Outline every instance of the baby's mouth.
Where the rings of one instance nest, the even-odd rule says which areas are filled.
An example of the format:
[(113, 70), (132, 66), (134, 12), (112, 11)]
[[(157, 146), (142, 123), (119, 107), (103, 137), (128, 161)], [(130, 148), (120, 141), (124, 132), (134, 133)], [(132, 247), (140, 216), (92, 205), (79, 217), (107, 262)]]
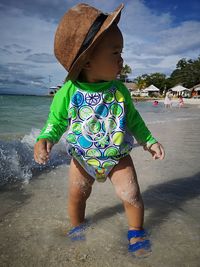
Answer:
[(122, 64), (119, 68), (118, 74), (120, 74), (123, 68), (123, 66)]
[(121, 74), (122, 68), (120, 68), (117, 73), (117, 75)]

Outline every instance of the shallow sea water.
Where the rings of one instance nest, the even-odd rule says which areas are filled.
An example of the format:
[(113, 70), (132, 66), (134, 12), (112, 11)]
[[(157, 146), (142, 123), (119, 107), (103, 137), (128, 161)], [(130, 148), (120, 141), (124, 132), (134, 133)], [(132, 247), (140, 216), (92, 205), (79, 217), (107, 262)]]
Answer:
[[(5, 266), (63, 266), (112, 267), (116, 266), (127, 267), (199, 267), (200, 257), (200, 215), (199, 211), (200, 199), (200, 166), (199, 162), (200, 141), (199, 137), (200, 127), (200, 109), (196, 106), (188, 105), (181, 109), (177, 108), (175, 103), (172, 109), (165, 109), (161, 102), (157, 108), (153, 107), (151, 102), (137, 103), (136, 107), (139, 111), (154, 134), (158, 136), (166, 147), (166, 158), (164, 162), (157, 161), (153, 162), (149, 155), (137, 146), (132, 154), (137, 171), (142, 194), (145, 205), (145, 228), (149, 231), (153, 251), (150, 257), (145, 259), (135, 259), (127, 250), (127, 222), (122, 204), (116, 195), (110, 182), (102, 183), (95, 183), (87, 208), (87, 218), (92, 223), (86, 232), (86, 241), (73, 243), (66, 239), (65, 233), (71, 228), (66, 212), (67, 191), (66, 178), (68, 167), (65, 163), (69, 163), (65, 150), (65, 144), (64, 137), (54, 148), (50, 161), (47, 166), (40, 166), (33, 161), (33, 147), (35, 139), (44, 123), (47, 116), (50, 103), (52, 99), (43, 97), (21, 97), (7, 97), (6, 102), (4, 97), (1, 98), (1, 120), (5, 117), (7, 122), (0, 123), (1, 136), (0, 141), (0, 183), (2, 187), (9, 184), (14, 184), (18, 181), (23, 183), (19, 190), (2, 190), (0, 196), (1, 207), (0, 234), (1, 239), (0, 250), (0, 265)], [(14, 121), (16, 127), (6, 128), (6, 123), (13, 125)], [(19, 117), (19, 106), (20, 102), (23, 116)], [(9, 111), (3, 108), (3, 104), (10, 105)], [(39, 113), (36, 107), (42, 105)], [(34, 109), (31, 104), (36, 108), (35, 112), (30, 112)]]
[[(66, 154), (65, 147), (65, 139), (63, 136), (60, 142), (53, 148), (50, 160), (46, 166), (40, 166), (33, 161), (33, 149), (36, 138), (44, 125), (48, 116), (49, 109), (52, 101), (52, 97), (30, 96), (8, 96), (1, 95), (0, 98), (0, 176), (0, 186), (7, 184), (14, 183), (18, 181), (27, 182), (37, 173), (44, 170), (53, 168), (59, 165), (70, 161), (70, 157)], [(200, 118), (200, 108), (189, 105), (181, 109), (177, 108), (176, 102), (173, 103), (173, 108), (169, 109), (165, 109), (163, 103), (159, 103), (158, 107), (154, 107), (151, 102), (136, 102), (135, 106), (143, 117), (147, 125), (153, 128), (153, 124), (163, 123), (173, 121), (181, 121), (193, 119), (198, 121)]]

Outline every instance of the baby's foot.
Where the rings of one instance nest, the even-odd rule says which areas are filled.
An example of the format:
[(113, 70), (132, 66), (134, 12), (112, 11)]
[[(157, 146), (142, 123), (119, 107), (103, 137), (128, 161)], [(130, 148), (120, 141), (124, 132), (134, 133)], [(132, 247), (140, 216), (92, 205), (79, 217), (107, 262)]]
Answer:
[(150, 242), (147, 238), (147, 235), (145, 231), (143, 230), (129, 230), (128, 233), (129, 246), (128, 248), (129, 252), (132, 252), (134, 256), (139, 257), (146, 257), (150, 255), (151, 253), (151, 246)]
[(89, 224), (87, 223), (83, 223), (79, 225), (74, 227), (68, 232), (66, 236), (70, 238), (72, 242), (73, 241), (84, 241), (86, 239), (85, 235), (85, 231), (89, 226)]

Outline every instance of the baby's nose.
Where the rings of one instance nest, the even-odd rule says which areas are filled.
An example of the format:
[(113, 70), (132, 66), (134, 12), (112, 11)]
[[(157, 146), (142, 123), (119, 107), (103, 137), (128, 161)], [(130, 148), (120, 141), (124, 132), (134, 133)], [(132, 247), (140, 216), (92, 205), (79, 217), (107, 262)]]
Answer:
[(120, 60), (119, 58), (120, 63), (124, 64), (123, 63), (123, 59), (121, 55), (120, 56)]

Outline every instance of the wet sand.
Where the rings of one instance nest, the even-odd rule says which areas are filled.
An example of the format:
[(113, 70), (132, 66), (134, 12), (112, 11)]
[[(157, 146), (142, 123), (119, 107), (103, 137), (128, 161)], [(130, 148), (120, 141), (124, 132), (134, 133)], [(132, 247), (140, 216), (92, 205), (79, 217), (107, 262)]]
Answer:
[(138, 260), (128, 253), (126, 236), (127, 230), (127, 221), (120, 201), (116, 196), (113, 188), (109, 181), (103, 184), (95, 183), (92, 194), (88, 202), (87, 211), (87, 219), (91, 220), (91, 225), (86, 232), (86, 240), (81, 242), (71, 242), (64, 236), (70, 227), (69, 220), (66, 209), (67, 195), (67, 185), (68, 165), (62, 165), (33, 179), (28, 185), (21, 186), (20, 189), (5, 190), (0, 192), (1, 207), (0, 212), (0, 266), (57, 266), (74, 267), (78, 266), (97, 267), (115, 266), (124, 267), (134, 266), (145, 267), (198, 267), (200, 260), (200, 162), (199, 158), (200, 144), (199, 134), (200, 130), (199, 120), (184, 120), (180, 121), (149, 125), (150, 129), (165, 147), (166, 151), (166, 159), (162, 161), (153, 161), (150, 155), (140, 147), (135, 148), (131, 155), (135, 164), (146, 209), (145, 214), (145, 227), (150, 233), (153, 246), (153, 251), (150, 257)]

